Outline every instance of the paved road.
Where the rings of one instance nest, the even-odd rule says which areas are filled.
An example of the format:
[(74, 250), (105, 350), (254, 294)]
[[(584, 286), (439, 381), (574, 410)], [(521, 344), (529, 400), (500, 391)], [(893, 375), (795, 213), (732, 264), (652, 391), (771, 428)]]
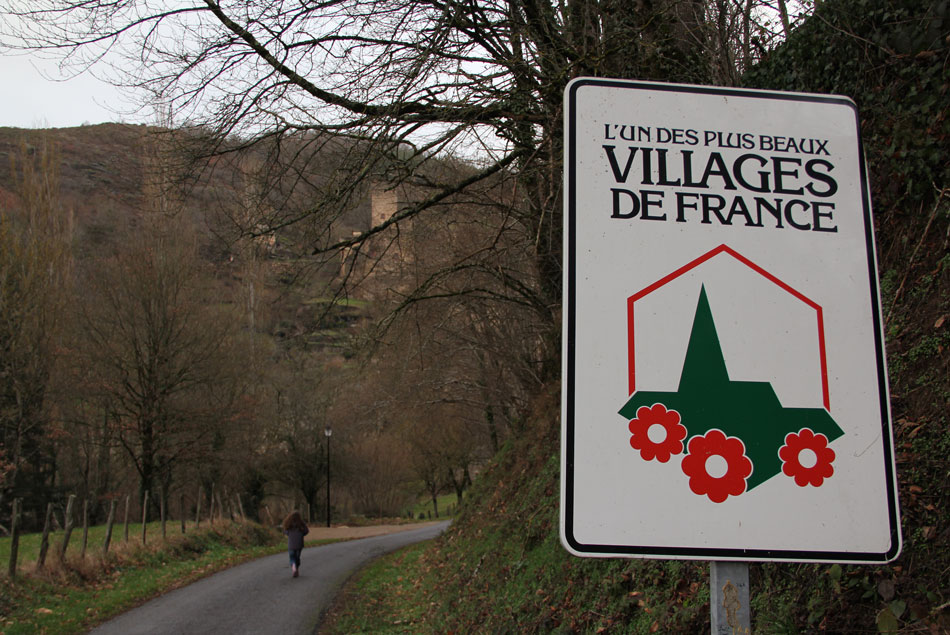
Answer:
[(351, 574), (375, 558), (410, 544), (435, 537), (448, 527), (446, 522), (415, 530), (303, 549), (300, 577), (292, 578), (286, 553), (265, 557), (227, 570), (155, 599), (104, 624), (91, 632), (98, 635), (171, 634), (213, 633), (246, 634), (276, 633), (281, 635), (310, 634), (316, 630), (321, 615), (343, 583)]

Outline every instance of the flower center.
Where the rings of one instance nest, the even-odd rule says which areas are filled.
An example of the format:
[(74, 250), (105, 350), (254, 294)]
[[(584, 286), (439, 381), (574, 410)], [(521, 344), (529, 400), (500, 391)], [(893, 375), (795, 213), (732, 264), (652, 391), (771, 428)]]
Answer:
[(647, 435), (650, 441), (655, 444), (662, 444), (667, 438), (667, 429), (661, 424), (655, 423), (650, 426), (647, 431)]
[(716, 478), (716, 479), (724, 477), (728, 471), (728, 463), (724, 456), (717, 454), (711, 454), (706, 460), (704, 465), (707, 473), (711, 478)]
[(812, 450), (808, 448), (803, 448), (798, 455), (798, 461), (801, 466), (806, 469), (812, 468), (817, 464), (818, 458), (816, 453)]

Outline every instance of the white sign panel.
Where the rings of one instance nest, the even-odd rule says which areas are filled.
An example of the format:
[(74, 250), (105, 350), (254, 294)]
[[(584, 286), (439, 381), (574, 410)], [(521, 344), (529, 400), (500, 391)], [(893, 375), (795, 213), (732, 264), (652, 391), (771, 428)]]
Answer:
[(848, 98), (582, 78), (569, 83), (565, 96), (565, 279), (561, 537), (566, 548), (577, 555), (749, 560), (886, 562), (900, 551), (899, 518), (872, 223), (856, 108)]

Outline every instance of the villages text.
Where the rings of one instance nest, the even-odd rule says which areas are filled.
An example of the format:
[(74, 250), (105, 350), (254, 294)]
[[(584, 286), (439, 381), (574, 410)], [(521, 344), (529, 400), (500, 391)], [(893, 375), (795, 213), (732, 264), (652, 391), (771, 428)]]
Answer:
[[(828, 159), (746, 152), (733, 159), (716, 150), (703, 157), (683, 147), (673, 149), (626, 145), (603, 144), (602, 148), (617, 187), (611, 187), (612, 209), (611, 218), (685, 222), (696, 220), (703, 224), (740, 225), (751, 227), (791, 228), (804, 231), (838, 232), (834, 217), (835, 203), (829, 200), (838, 192), (838, 184), (833, 175), (835, 167)], [(681, 131), (684, 145), (691, 145), (687, 133), (696, 131)]]

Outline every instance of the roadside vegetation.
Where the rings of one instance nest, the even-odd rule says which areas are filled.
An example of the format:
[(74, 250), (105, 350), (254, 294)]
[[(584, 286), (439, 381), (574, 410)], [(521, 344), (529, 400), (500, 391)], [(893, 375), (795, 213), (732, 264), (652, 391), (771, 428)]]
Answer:
[[(120, 536), (107, 556), (101, 556), (101, 539), (105, 528), (98, 527), (90, 530), (90, 539), (95, 538), (85, 558), (70, 554), (62, 562), (52, 553), (43, 569), (37, 569), (35, 559), (39, 544), (39, 535), (24, 535), (20, 547), (22, 570), (14, 580), (0, 577), (0, 634), (9, 635), (32, 633), (80, 633), (152, 598), (229, 567), (285, 548), (283, 536), (275, 529), (248, 522), (219, 522), (212, 526), (206, 525), (183, 534), (172, 532), (163, 541), (159, 523), (150, 523), (147, 528), (150, 538), (144, 547), (141, 542), (141, 526), (130, 525), (130, 540), (126, 543)], [(0, 541), (0, 554), (9, 554), (9, 538)], [(51, 546), (59, 545), (60, 536), (51, 533)]]
[[(39, 533), (26, 534), (19, 537), (17, 577), (0, 577), (0, 635), (24, 633), (72, 633), (83, 632), (148, 600), (222, 570), (262, 556), (282, 552), (286, 547), (285, 539), (277, 526), (266, 526), (250, 521), (219, 519), (213, 525), (205, 521), (197, 529), (189, 520), (185, 533), (181, 533), (179, 521), (168, 522), (164, 538), (160, 521), (147, 523), (142, 544), (142, 523), (129, 523), (127, 541), (123, 524), (114, 526), (110, 551), (104, 556), (102, 548), (106, 532), (106, 526), (89, 527), (86, 554), (81, 556), (82, 531), (73, 531), (65, 562), (58, 557), (64, 534), (61, 528), (48, 535), (48, 554), (44, 567), (36, 564), (43, 536)], [(432, 501), (416, 504), (411, 517), (375, 518), (356, 516), (347, 519), (343, 526), (359, 526), (408, 524), (426, 518)], [(11, 538), (0, 536), (0, 562), (9, 563)], [(307, 540), (307, 546), (320, 546), (340, 539)], [(446, 500), (443, 509), (451, 513), (451, 504)], [(444, 511), (440, 518), (449, 518)]]

